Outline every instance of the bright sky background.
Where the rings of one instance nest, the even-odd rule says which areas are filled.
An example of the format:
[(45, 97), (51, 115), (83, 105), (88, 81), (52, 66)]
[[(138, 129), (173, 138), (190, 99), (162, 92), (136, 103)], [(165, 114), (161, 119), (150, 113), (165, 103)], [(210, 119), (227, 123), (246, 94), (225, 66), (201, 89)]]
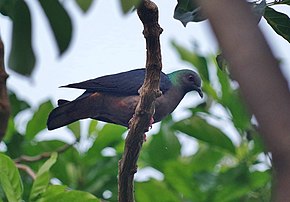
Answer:
[[(37, 60), (36, 68), (31, 79), (26, 79), (6, 69), (10, 75), (8, 82), (8, 88), (16, 91), (18, 96), (28, 101), (35, 107), (41, 102), (51, 98), (55, 104), (58, 98), (72, 99), (79, 95), (82, 91), (70, 89), (58, 89), (59, 86), (75, 82), (77, 82), (109, 74), (125, 71), (145, 66), (145, 40), (142, 34), (143, 26), (135, 12), (125, 16), (121, 12), (119, 1), (113, 0), (95, 0), (88, 13), (83, 14), (74, 1), (64, 1), (66, 7), (73, 21), (74, 28), (73, 39), (68, 51), (63, 56), (59, 57), (55, 42), (51, 32), (48, 28), (48, 23), (37, 1), (26, 1), (32, 13), (33, 31), (33, 46), (36, 54)], [(160, 24), (164, 30), (161, 36), (161, 41), (163, 68), (165, 73), (184, 68), (192, 68), (189, 64), (182, 62), (171, 45), (171, 41), (173, 40), (186, 47), (193, 47), (196, 41), (202, 53), (210, 53), (215, 54), (218, 47), (211, 32), (208, 22), (194, 23), (189, 23), (185, 29), (181, 23), (172, 17), (177, 1), (154, 0), (154, 2), (159, 6)], [(290, 44), (274, 32), (269, 26), (263, 18), (260, 25), (275, 54), (282, 62), (282, 67), (286, 77), (290, 80)], [(12, 24), (8, 18), (1, 16), (0, 19), (2, 40), (3, 39), (6, 51), (6, 61), (8, 61), (8, 55), (10, 48), (10, 39)], [(201, 100), (196, 93), (192, 93), (185, 97), (175, 114), (177, 117), (182, 116), (182, 110), (187, 106), (192, 106)], [(283, 9), (290, 13), (290, 9), (280, 6), (275, 8)]]

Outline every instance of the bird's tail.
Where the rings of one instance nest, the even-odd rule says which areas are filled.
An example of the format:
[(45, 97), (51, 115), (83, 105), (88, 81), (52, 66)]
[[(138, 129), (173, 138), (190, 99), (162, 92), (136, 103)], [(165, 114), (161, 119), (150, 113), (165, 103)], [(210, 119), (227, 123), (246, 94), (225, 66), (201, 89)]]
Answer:
[(61, 100), (59, 100), (58, 104), (60, 105), (52, 111), (49, 115), (47, 122), (47, 126), (48, 130), (51, 130), (56, 129), (82, 119), (89, 118), (91, 115), (90, 110), (87, 104), (88, 99), (86, 98), (82, 98), (84, 99), (77, 99), (73, 101)]

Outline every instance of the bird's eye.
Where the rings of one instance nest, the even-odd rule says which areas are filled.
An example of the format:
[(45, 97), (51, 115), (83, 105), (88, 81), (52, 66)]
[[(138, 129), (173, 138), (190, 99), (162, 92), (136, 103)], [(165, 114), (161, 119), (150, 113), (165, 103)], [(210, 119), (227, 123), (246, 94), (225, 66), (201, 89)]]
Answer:
[(188, 78), (188, 80), (193, 82), (194, 80), (194, 78), (191, 74)]

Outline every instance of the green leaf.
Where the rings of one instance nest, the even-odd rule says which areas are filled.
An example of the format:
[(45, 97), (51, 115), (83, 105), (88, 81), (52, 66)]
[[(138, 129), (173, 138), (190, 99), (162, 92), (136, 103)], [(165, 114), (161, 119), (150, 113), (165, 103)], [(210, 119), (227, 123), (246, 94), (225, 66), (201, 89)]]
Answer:
[(251, 183), (251, 187), (252, 189), (256, 189), (266, 186), (267, 183), (271, 182), (271, 173), (268, 171), (259, 172), (261, 171), (256, 171), (252, 173), (251, 173), (249, 177), (249, 179)]
[(239, 90), (234, 90), (231, 85), (231, 82), (228, 75), (224, 72), (217, 68), (217, 74), (220, 84), (221, 84), (222, 96), (219, 102), (225, 106), (230, 112), (232, 116), (232, 120), (235, 126), (243, 131), (247, 130), (250, 126), (251, 124), (250, 122), (251, 118), (246, 107), (241, 98)]
[(19, 172), (14, 163), (9, 157), (5, 155), (0, 153), (0, 182), (3, 189), (9, 202), (16, 202), (21, 201), (22, 197), (23, 189), (23, 187)]
[(283, 0), (279, 1), (274, 1), (273, 4), (276, 5), (281, 4), (285, 4), (290, 5), (290, 0)]
[(275, 32), (281, 36), (286, 40), (289, 42), (290, 42), (290, 20), (288, 16), (269, 7), (266, 7), (265, 11), (264, 16), (268, 23), (274, 30)]
[(91, 120), (90, 122), (88, 134), (90, 136), (94, 136), (92, 137), (96, 136), (99, 131), (97, 127), (98, 125), (98, 121), (94, 120)]
[(74, 135), (77, 140), (80, 139), (81, 134), (81, 130), (80, 123), (79, 121), (72, 123), (68, 125), (68, 130), (69, 128)]
[(83, 12), (87, 12), (90, 7), (91, 7), (93, 0), (75, 0), (76, 2)]
[(51, 111), (53, 108), (51, 101), (47, 101), (42, 104), (41, 104), (34, 114), (32, 118), (28, 123), (26, 129), (26, 134), (25, 136), (26, 140), (31, 140), (41, 131), (46, 128), (46, 123), (48, 115)]
[(125, 14), (132, 10), (133, 8), (137, 8), (139, 5), (141, 1), (142, 0), (120, 0), (122, 10), (124, 14)]
[(144, 148), (140, 158), (143, 159), (152, 166), (157, 169), (161, 171), (165, 170), (165, 163), (171, 159), (176, 160), (180, 155), (181, 150), (181, 146), (179, 141), (174, 132), (175, 131), (170, 128), (171, 123), (162, 122), (160, 130), (156, 135), (152, 136), (150, 140), (150, 144)]
[(100, 200), (98, 199), (93, 195), (87, 192), (71, 190), (66, 187), (67, 186), (57, 185), (51, 185), (53, 186), (49, 186), (47, 190), (40, 199), (39, 202), (49, 202), (53, 201), (62, 202), (77, 202), (81, 201), (92, 202), (100, 202)]
[(167, 164), (167, 165), (164, 172), (166, 184), (168, 184), (172, 187), (172, 191), (171, 192), (176, 194), (182, 197), (183, 200), (179, 200), (182, 201), (204, 201), (203, 199), (204, 197), (199, 190), (198, 185), (194, 179), (193, 178), (194, 173), (192, 171), (187, 163), (180, 161), (172, 161), (168, 163)]
[(29, 9), (25, 1), (21, 0), (15, 0), (14, 3), (13, 11), (10, 11), (9, 15), (13, 21), (12, 42), (11, 49), (9, 57), (9, 68), (22, 75), (30, 76), (34, 69), (35, 61), (35, 56), (32, 47), (31, 18)]
[(60, 54), (64, 53), (67, 49), (71, 41), (72, 37), (72, 29), (73, 29), (71, 20), (69, 15), (65, 9), (62, 5), (59, 0), (48, 0), (50, 1), (44, 0), (39, 0), (39, 2), (48, 19), (50, 25), (57, 43)]
[(230, 151), (231, 153), (235, 153), (235, 148), (231, 140), (219, 129), (211, 125), (201, 118), (197, 116), (180, 121), (173, 125), (173, 129), (174, 128), (188, 135), (198, 139), (207, 143), (212, 146), (214, 146), (224, 150)]
[(203, 14), (202, 14), (200, 6), (196, 5), (196, 3), (192, 0), (177, 0), (178, 2), (178, 3), (175, 8), (173, 17), (178, 20), (180, 20), (183, 25), (186, 26), (188, 22), (199, 22), (207, 19), (206, 18)]
[(12, 0), (0, 0), (0, 13), (5, 16), (9, 16), (11, 18), (13, 10), (14, 5), (14, 1)]
[(174, 194), (166, 185), (165, 183), (154, 180), (151, 180), (147, 182), (136, 182), (135, 185), (136, 201), (148, 202), (157, 201), (162, 202), (160, 201), (169, 202), (178, 202), (182, 201), (178, 198), (178, 195)]
[(42, 165), (37, 174), (31, 190), (30, 197), (30, 201), (36, 201), (40, 196), (42, 194), (45, 192), (50, 180), (49, 172), (50, 168), (54, 165), (57, 159), (57, 153), (55, 152), (53, 153), (52, 153), (50, 158)]
[(121, 138), (122, 134), (126, 131), (126, 128), (124, 127), (112, 124), (106, 124), (100, 131), (98, 134), (92, 147), (88, 150), (87, 155), (88, 160), (95, 161), (97, 157), (100, 157), (101, 153), (102, 150), (106, 147), (114, 147), (124, 140)]
[(15, 117), (19, 112), (24, 110), (28, 108), (30, 108), (30, 106), (27, 102), (22, 100), (18, 98), (14, 92), (9, 91), (9, 97), (10, 103), (12, 107), (12, 116)]
[(197, 68), (200, 75), (203, 81), (209, 81), (209, 75), (207, 62), (206, 58), (200, 55), (181, 46), (174, 42), (172, 42), (173, 47), (176, 49), (180, 56), (182, 60), (186, 61), (190, 63), (195, 67)]

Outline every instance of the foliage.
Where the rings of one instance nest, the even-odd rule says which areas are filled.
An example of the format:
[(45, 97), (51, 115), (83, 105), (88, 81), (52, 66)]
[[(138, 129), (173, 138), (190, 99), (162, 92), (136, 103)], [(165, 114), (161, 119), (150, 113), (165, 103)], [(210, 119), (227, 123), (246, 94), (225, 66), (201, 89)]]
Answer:
[[(24, 0), (0, 0), (0, 14), (7, 16), (12, 20), (13, 24), (11, 47), (12, 47), (9, 56), (9, 68), (22, 75), (29, 76), (33, 73), (36, 61), (36, 58), (32, 44), (32, 32), (33, 26), (31, 22), (31, 16), (29, 8)], [(40, 0), (38, 1), (47, 18), (61, 56), (69, 47), (73, 33), (73, 25), (72, 20), (68, 12), (64, 6), (63, 1), (55, 0), (45, 1), (47, 0)], [(277, 34), (281, 35), (285, 39), (289, 42), (289, 27), (290, 29), (289, 19), (286, 15), (271, 8), (270, 6), (280, 4), (289, 5), (289, 0), (275, 1), (266, 5), (265, 0), (261, 2), (257, 1), (250, 4), (259, 21), (262, 15)], [(177, 0), (177, 4), (174, 11), (174, 18), (181, 21), (184, 26), (186, 26), (188, 22), (199, 22), (205, 20), (206, 18), (201, 11), (202, 9), (191, 0)], [(141, 0), (133, 0), (129, 1), (123, 0), (119, 0), (121, 8), (124, 14), (128, 13), (138, 6)], [(76, 4), (83, 12), (87, 12), (94, 1), (92, 0), (75, 0)]]
[[(286, 5), (290, 5), (289, 0), (276, 1), (266, 4), (266, 0), (258, 1), (259, 0), (249, 3), (251, 6), (254, 13), (257, 17), (257, 22), (259, 22), (262, 16), (266, 19), (268, 23), (273, 29), (276, 33), (280, 35), (286, 40), (290, 42), (289, 36), (290, 24), (289, 17), (285, 14), (281, 13), (270, 7), (271, 6), (280, 4)], [(178, 2), (175, 8), (174, 14), (174, 18), (180, 21), (185, 26), (190, 22), (199, 22), (207, 19), (202, 13), (202, 8), (194, 3), (194, 1), (190, 0), (177, 0)]]
[[(264, 154), (260, 138), (251, 122), (251, 116), (246, 112), (244, 104), (240, 98), (238, 88), (230, 79), (226, 70), (222, 71), (216, 64), (214, 56), (202, 56), (195, 51), (191, 51), (177, 44), (173, 43), (180, 57), (196, 67), (203, 79), (203, 90), (206, 96), (203, 102), (188, 109), (192, 113), (189, 117), (175, 122), (170, 116), (163, 121), (157, 134), (150, 136), (144, 145), (138, 163), (140, 169), (151, 167), (164, 175), (162, 179), (152, 177), (144, 181), (135, 181), (135, 192), (136, 201), (260, 201), (266, 201), (270, 199), (271, 181), (271, 169), (261, 158)], [(6, 137), (5, 142), (7, 148), (6, 155), (1, 154), (1, 161), (7, 161), (5, 167), (1, 166), (1, 172), (10, 179), (2, 178), (0, 196), (5, 200), (12, 196), (27, 201), (51, 201), (55, 199), (66, 201), (74, 200), (99, 201), (95, 197), (106, 199), (110, 201), (117, 201), (117, 182), (118, 162), (121, 157), (124, 146), (124, 135), (126, 128), (110, 124), (103, 125), (93, 119), (85, 129), (78, 122), (68, 126), (71, 135), (76, 142), (65, 150), (59, 150), (68, 143), (58, 140), (38, 140), (38, 133), (43, 132), (47, 114), (52, 108), (51, 102), (47, 101), (40, 105), (38, 109), (32, 109), (23, 100), (19, 100), (16, 95), (11, 93), (10, 96), (15, 110), (9, 128), (11, 135)], [(28, 110), (33, 111), (33, 115), (23, 134), (15, 126), (15, 117)], [(180, 141), (180, 135), (197, 143), (196, 152), (185, 155), (183, 153), (184, 146)], [(38, 170), (35, 181), (23, 170), (18, 171), (8, 155), (16, 162), (27, 165), (34, 171)], [(45, 157), (37, 161), (28, 162), (18, 157), (23, 155), (36, 156), (46, 153), (51, 157), (45, 162)], [(226, 119), (224, 124), (233, 125), (233, 130), (229, 132), (213, 124), (211, 120), (221, 121), (219, 119)], [(225, 114), (222, 118), (213, 113), (217, 104)], [(238, 133), (238, 142), (233, 142), (231, 133)], [(93, 142), (89, 146), (82, 148), (86, 142)], [(263, 165), (263, 170), (256, 169), (259, 165)], [(10, 181), (12, 186), (5, 183)], [(59, 151), (58, 158), (55, 151)], [(82, 130), (85, 134), (80, 134)], [(56, 134), (61, 132), (55, 131)]]
[[(161, 123), (159, 131), (150, 137), (143, 147), (138, 163), (140, 171), (144, 168), (152, 168), (162, 174), (162, 179), (154, 177), (141, 181), (135, 181), (135, 196), (137, 201), (211, 201), (216, 202), (223, 201), (269, 201), (271, 191), (271, 165), (262, 159), (269, 158), (264, 152), (263, 145), (252, 121), (252, 115), (248, 114), (239, 93), (239, 89), (235, 82), (231, 80), (225, 66), (219, 68), (214, 56), (207, 56), (201, 55), (195, 50), (189, 50), (173, 42), (173, 45), (182, 59), (194, 66), (201, 76), (203, 81), (203, 90), (206, 96), (203, 102), (188, 109), (191, 115), (184, 119), (176, 121), (169, 117)], [(117, 182), (118, 162), (123, 152), (125, 128), (110, 124), (104, 125), (96, 121), (89, 121), (89, 127), (84, 128), (79, 122), (69, 125), (67, 128), (74, 143), (70, 145), (62, 140), (56, 139), (49, 140), (38, 137), (46, 131), (45, 126), (48, 113), (53, 107), (50, 101), (43, 102), (37, 109), (33, 109), (29, 104), (17, 97), (14, 93), (10, 92), (10, 99), (12, 107), (12, 114), (4, 141), (5, 148), (0, 156), (0, 198), (4, 201), (82, 201), (98, 201), (102, 199), (113, 201), (117, 201)], [(0, 0), (0, 12), (11, 19), (13, 23), (12, 46), (9, 59), (9, 67), (20, 74), (28, 76), (33, 72), (36, 59), (31, 43), (31, 31), (32, 27), (29, 8), (24, 0)], [(48, 1), (39, 0), (40, 5), (46, 15), (58, 46), (60, 54), (64, 53), (69, 46), (72, 37), (73, 27), (69, 15), (61, 1), (55, 0)], [(270, 6), (277, 4), (289, 5), (289, 0), (283, 0), (267, 6), (262, 11), (263, 15), (276, 32), (289, 41), (288, 29), (282, 27), (289, 27), (289, 18), (283, 14), (274, 10)], [(192, 21), (200, 21), (206, 18), (200, 14), (200, 8), (187, 0), (179, 0), (173, 16), (185, 24)], [(28, 111), (33, 114), (24, 129), (19, 129), (17, 119)], [(140, 2), (139, 0), (129, 1), (120, 0), (121, 9), (127, 13)], [(186, 147), (194, 147), (195, 153), (183, 154), (184, 145), (181, 141), (181, 137), (197, 143)], [(84, 12), (88, 11), (94, 0), (76, 0), (76, 4)], [(37, 173), (34, 180), (27, 170), (17, 169), (20, 165), (24, 165)], [(226, 126), (231, 126), (231, 131), (217, 126), (214, 122), (221, 122)], [(56, 130), (54, 134), (62, 137), (62, 130)], [(216, 113), (217, 107), (221, 114)]]

